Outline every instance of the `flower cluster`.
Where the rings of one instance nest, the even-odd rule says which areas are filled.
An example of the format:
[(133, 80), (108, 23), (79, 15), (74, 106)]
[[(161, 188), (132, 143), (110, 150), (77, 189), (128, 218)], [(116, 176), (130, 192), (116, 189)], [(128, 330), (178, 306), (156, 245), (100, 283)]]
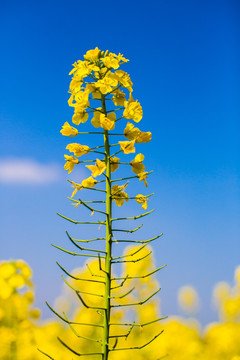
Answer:
[[(127, 72), (119, 69), (121, 65), (129, 61), (121, 54), (115, 54), (108, 51), (102, 51), (98, 47), (88, 51), (84, 56), (84, 60), (79, 60), (73, 64), (73, 68), (70, 73), (72, 77), (69, 89), (70, 97), (68, 101), (69, 105), (75, 110), (72, 118), (73, 126), (66, 121), (62, 127), (61, 134), (68, 137), (73, 137), (84, 134), (98, 134), (119, 135), (123, 138), (115, 144), (109, 144), (110, 148), (119, 147), (116, 153), (129, 154), (134, 154), (136, 144), (147, 143), (151, 140), (151, 132), (144, 132), (134, 125), (134, 123), (139, 123), (143, 116), (141, 104), (133, 98), (133, 84)], [(64, 167), (70, 174), (76, 165), (83, 163), (94, 162), (94, 164), (85, 164), (86, 168), (91, 171), (91, 176), (83, 180), (79, 184), (73, 183), (74, 190), (72, 196), (74, 196), (78, 190), (85, 188), (92, 188), (99, 183), (98, 177), (106, 175), (107, 161), (107, 157), (106, 152), (101, 151), (104, 146), (98, 146), (93, 148), (79, 143), (70, 143), (66, 147), (72, 155), (64, 154), (66, 162)], [(147, 186), (147, 178), (148, 174), (143, 163), (144, 155), (139, 152), (132, 161), (121, 163), (120, 158), (110, 154), (110, 161), (111, 165), (110, 169), (112, 173), (118, 169), (120, 164), (128, 164), (137, 178)], [(118, 206), (122, 206), (124, 202), (128, 200), (128, 194), (122, 190), (112, 198)], [(148, 198), (141, 194), (137, 194), (134, 199), (146, 210)], [(90, 122), (94, 129), (90, 131), (83, 131), (75, 127), (83, 124), (87, 122), (90, 117)], [(94, 160), (80, 160), (79, 158), (88, 155), (98, 154), (98, 158)], [(112, 131), (116, 129), (119, 124), (119, 134), (113, 134)], [(112, 193), (117, 186), (122, 187), (122, 185), (113, 185)], [(124, 119), (131, 120), (134, 122), (128, 121), (124, 125)]]

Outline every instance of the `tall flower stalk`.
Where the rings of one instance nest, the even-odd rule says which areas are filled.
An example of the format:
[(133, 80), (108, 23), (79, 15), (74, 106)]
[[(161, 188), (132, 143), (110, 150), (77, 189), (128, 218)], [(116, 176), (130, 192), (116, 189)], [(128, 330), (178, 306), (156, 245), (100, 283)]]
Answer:
[[(62, 339), (58, 340), (76, 356), (86, 355), (99, 357), (103, 360), (107, 360), (112, 352), (124, 350), (142, 349), (158, 337), (162, 331), (154, 336), (146, 343), (132, 347), (119, 347), (118, 343), (121, 338), (127, 338), (132, 330), (137, 327), (143, 327), (158, 321), (162, 318), (152, 319), (142, 324), (135, 322), (120, 323), (117, 325), (129, 328), (125, 334), (113, 334), (112, 329), (116, 324), (112, 322), (111, 315), (115, 308), (137, 306), (144, 304), (154, 296), (160, 289), (138, 302), (132, 300), (131, 295), (135, 289), (129, 289), (117, 296), (116, 292), (123, 289), (129, 280), (146, 279), (164, 267), (159, 267), (148, 273), (139, 276), (128, 274), (123, 277), (115, 277), (113, 269), (115, 264), (135, 263), (142, 261), (151, 254), (151, 251), (142, 253), (149, 243), (159, 238), (162, 234), (146, 240), (128, 240), (125, 236), (118, 238), (118, 233), (125, 235), (134, 233), (141, 228), (142, 224), (133, 229), (126, 229), (114, 225), (122, 220), (137, 220), (150, 214), (153, 210), (131, 217), (112, 217), (113, 202), (120, 208), (126, 202), (134, 200), (146, 211), (151, 194), (144, 195), (140, 194), (129, 196), (126, 191), (129, 180), (141, 180), (147, 188), (147, 178), (151, 171), (147, 172), (143, 163), (144, 155), (139, 153), (129, 161), (121, 161), (116, 155), (121, 154), (130, 155), (136, 152), (135, 145), (142, 143), (148, 143), (152, 136), (150, 132), (143, 132), (130, 121), (126, 124), (124, 120), (132, 120), (136, 123), (140, 122), (143, 115), (142, 108), (139, 102), (133, 98), (132, 82), (129, 75), (118, 67), (129, 61), (120, 54), (116, 55), (108, 51), (104, 52), (96, 48), (84, 54), (84, 60), (75, 62), (71, 73), (70, 94), (69, 105), (74, 108), (74, 114), (72, 119), (73, 125), (82, 126), (91, 115), (91, 123), (94, 127), (93, 131), (82, 131), (65, 121), (61, 131), (63, 136), (74, 137), (85, 134), (92, 135), (99, 135), (104, 140), (93, 147), (76, 143), (70, 143), (66, 147), (72, 154), (64, 155), (66, 162), (64, 167), (70, 174), (79, 163), (84, 165), (91, 171), (91, 175), (79, 183), (69, 180), (74, 189), (70, 199), (76, 207), (83, 206), (91, 212), (103, 217), (103, 220), (91, 221), (80, 221), (58, 214), (63, 218), (72, 223), (76, 224), (105, 225), (105, 236), (92, 239), (73, 239), (67, 231), (68, 238), (78, 249), (78, 253), (72, 252), (55, 245), (59, 249), (69, 254), (94, 258), (98, 261), (98, 265), (101, 275), (92, 272), (87, 264), (93, 278), (89, 279), (77, 278), (59, 264), (64, 273), (76, 280), (93, 282), (97, 285), (102, 284), (104, 289), (101, 293), (85, 293), (81, 291), (81, 286), (74, 290), (78, 298), (86, 310), (92, 309), (96, 311), (96, 317), (100, 314), (100, 318), (95, 324), (85, 323), (73, 323), (85, 326), (94, 326), (102, 329), (101, 339), (89, 339), (89, 342), (98, 342), (101, 346), (97, 352), (82, 353), (73, 348)], [(139, 246), (126, 255), (117, 256), (112, 252), (118, 243), (129, 243)], [(104, 197), (100, 200), (89, 200), (85, 201), (79, 197), (86, 190), (94, 190)], [(121, 166), (128, 165), (134, 174), (114, 179), (112, 175)], [(82, 247), (82, 243), (99, 244), (105, 239), (105, 250), (90, 247)], [(84, 293), (102, 299), (93, 305), (87, 303), (84, 297)], [(73, 322), (64, 315), (59, 314), (48, 304), (49, 308), (72, 328)], [(120, 141), (111, 141), (118, 136), (120, 137)], [(77, 333), (78, 337), (86, 339), (83, 335)], [(91, 159), (96, 153), (97, 159)], [(79, 159), (86, 156), (85, 160)], [(115, 130), (118, 125), (119, 131)]]

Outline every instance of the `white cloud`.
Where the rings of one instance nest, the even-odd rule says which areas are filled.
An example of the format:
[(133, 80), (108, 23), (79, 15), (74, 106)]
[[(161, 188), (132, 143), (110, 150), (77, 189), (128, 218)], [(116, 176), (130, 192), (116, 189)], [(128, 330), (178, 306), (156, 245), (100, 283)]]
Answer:
[(0, 183), (11, 184), (46, 184), (51, 183), (56, 181), (60, 178), (61, 174), (61, 169), (59, 165), (55, 163), (44, 164), (32, 159), (26, 159), (10, 158), (8, 159), (0, 159)]

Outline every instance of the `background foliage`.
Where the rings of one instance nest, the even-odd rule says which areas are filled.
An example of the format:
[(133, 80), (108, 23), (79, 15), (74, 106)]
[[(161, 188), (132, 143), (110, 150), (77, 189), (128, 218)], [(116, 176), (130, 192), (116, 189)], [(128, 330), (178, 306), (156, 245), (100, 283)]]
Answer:
[[(219, 320), (214, 323), (210, 323), (203, 329), (193, 316), (198, 304), (197, 295), (193, 288), (182, 288), (179, 294), (179, 305), (185, 309), (185, 317), (177, 317), (171, 316), (166, 320), (148, 326), (143, 329), (139, 328), (132, 331), (127, 339), (122, 339), (122, 343), (130, 345), (147, 341), (156, 332), (164, 328), (164, 332), (157, 340), (138, 352), (134, 351), (134, 357), (138, 360), (160, 359), (166, 355), (169, 360), (240, 360), (240, 266), (235, 271), (233, 285), (223, 282), (217, 283), (213, 290), (213, 300), (218, 310)], [(57, 360), (64, 360), (70, 353), (57, 341), (57, 337), (64, 339), (80, 350), (89, 351), (89, 344), (86, 340), (74, 338), (71, 330), (54, 319), (42, 321), (39, 310), (34, 307), (34, 289), (32, 281), (31, 268), (22, 260), (1, 262), (0, 267), (0, 335), (1, 339), (0, 360), (32, 360), (46, 358), (37, 349), (53, 354), (53, 358)], [(59, 312), (69, 314), (70, 308), (74, 309), (73, 314), (75, 321), (93, 321), (96, 317), (96, 313), (79, 306), (66, 285), (61, 295), (55, 300), (55, 305)], [(145, 321), (156, 316), (162, 315), (159, 300), (152, 300), (144, 307), (138, 306), (135, 314), (140, 321)], [(158, 285), (156, 278), (152, 278), (151, 282), (144, 282), (143, 278), (139, 283), (133, 282), (140, 298)], [(83, 332), (85, 336), (97, 337), (99, 332), (91, 328), (81, 328), (81, 326), (72, 326), (79, 332)], [(117, 310), (114, 315), (116, 320), (130, 318), (131, 314)], [(127, 360), (131, 355), (131, 351), (122, 351), (120, 359)], [(142, 273), (152, 268), (153, 259), (149, 258), (146, 267), (142, 269)], [(84, 274), (82, 269), (74, 269), (74, 274), (89, 276), (89, 273)], [(119, 354), (112, 352), (110, 359), (119, 359)], [(97, 271), (99, 265), (93, 261), (90, 266)], [(122, 268), (122, 274), (126, 274), (126, 268)], [(140, 272), (137, 268), (133, 267), (132, 271)], [(117, 327), (116, 331), (121, 332), (123, 329)], [(130, 280), (129, 286), (134, 285)], [(71, 355), (72, 359), (78, 358)], [(88, 283), (87, 290), (90, 291)], [(70, 283), (74, 286), (74, 281)]]

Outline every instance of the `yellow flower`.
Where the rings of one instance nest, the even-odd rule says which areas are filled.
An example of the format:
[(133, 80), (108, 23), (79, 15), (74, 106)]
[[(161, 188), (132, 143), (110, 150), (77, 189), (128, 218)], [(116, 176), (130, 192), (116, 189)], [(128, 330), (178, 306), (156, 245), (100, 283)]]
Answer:
[(90, 92), (88, 93), (92, 93), (93, 98), (96, 99), (101, 99), (101, 94), (99, 90), (95, 87), (95, 84), (91, 83), (90, 85), (90, 83), (86, 85), (86, 90)]
[(142, 208), (146, 210), (148, 206), (147, 201), (149, 201), (149, 199), (145, 196), (141, 194), (137, 194), (139, 195), (136, 195), (135, 200), (136, 198), (137, 203), (142, 204)]
[(124, 102), (125, 109), (123, 113), (123, 116), (127, 119), (131, 119), (136, 122), (138, 123), (142, 118), (143, 117), (143, 113), (142, 108), (140, 104), (136, 99), (134, 102), (132, 95), (130, 95), (129, 100)]
[(99, 70), (95, 72), (94, 75), (97, 79), (101, 79), (104, 78), (108, 70), (106, 67), (100, 67), (102, 68), (98, 69)]
[(66, 150), (67, 149), (71, 152), (73, 152), (75, 156), (79, 157), (83, 155), (85, 155), (89, 153), (90, 149), (87, 145), (83, 145), (76, 143), (71, 143), (66, 146)]
[(189, 286), (183, 286), (179, 291), (178, 295), (178, 299), (179, 305), (183, 310), (190, 312), (194, 312), (196, 311), (198, 307), (199, 301), (198, 295), (196, 291), (193, 287)]
[(109, 113), (106, 117), (105, 114), (100, 114), (100, 126), (106, 130), (113, 130), (115, 128), (116, 114), (114, 113)]
[(84, 56), (84, 59), (90, 61), (90, 62), (94, 62), (98, 61), (100, 53), (100, 49), (97, 47), (94, 49), (88, 50)]
[[(83, 110), (87, 108), (89, 105), (89, 101), (88, 99), (89, 95), (89, 91), (80, 91), (76, 93), (71, 95), (68, 101), (69, 106), (73, 107), (77, 107), (75, 106), (82, 108)], [(76, 102), (73, 102), (74, 101)]]
[(92, 176), (95, 177), (100, 175), (105, 171), (106, 167), (106, 166), (105, 162), (103, 162), (98, 159), (96, 159), (96, 165), (86, 165), (87, 168), (91, 171), (92, 171)]
[(87, 177), (89, 178), (83, 180), (82, 183), (81, 183), (84, 188), (86, 188), (95, 187), (95, 186), (97, 182), (97, 180), (93, 179), (91, 175), (90, 177)]
[(117, 55), (113, 53), (110, 53), (102, 59), (103, 64), (108, 68), (118, 69), (119, 67), (119, 61)]
[(20, 288), (24, 286), (25, 285), (25, 281), (24, 277), (20, 274), (19, 275), (18, 273), (14, 275), (9, 279), (8, 283), (11, 287), (16, 288)]
[(75, 108), (75, 113), (72, 118), (72, 122), (77, 125), (81, 124), (79, 123), (84, 123), (86, 122), (88, 118), (88, 114), (85, 110), (80, 107), (79, 108)]
[(214, 302), (218, 307), (225, 302), (225, 301), (229, 296), (231, 292), (231, 290), (230, 285), (226, 282), (220, 282), (216, 284), (213, 290), (213, 300)]
[(26, 291), (23, 295), (24, 300), (29, 304), (32, 304), (34, 300), (34, 292), (31, 290), (27, 290), (29, 291)]
[(124, 104), (126, 100), (126, 94), (119, 89), (117, 88), (116, 90), (112, 92), (115, 95), (112, 98), (112, 100), (115, 106), (124, 106)]
[(113, 87), (115, 87), (118, 85), (118, 81), (116, 78), (115, 74), (114, 74), (110, 72), (104, 78), (97, 81), (95, 85), (100, 90), (102, 94), (105, 94), (111, 92)]
[(82, 190), (84, 188), (88, 188), (95, 187), (95, 186), (97, 182), (97, 180), (93, 179), (93, 177), (91, 176), (89, 177), (88, 178), (83, 180), (81, 184), (78, 184), (73, 182), (74, 191), (73, 192), (71, 196), (72, 198), (75, 195), (78, 190)]
[(69, 89), (71, 93), (75, 93), (81, 91), (82, 89), (81, 85), (82, 87), (83, 82), (82, 78), (78, 76), (76, 76), (71, 80), (70, 84)]
[(138, 136), (140, 132), (140, 130), (132, 124), (133, 123), (128, 122), (125, 129), (124, 130), (124, 135), (127, 139), (132, 140), (136, 140), (136, 139)]
[(140, 130), (140, 132), (136, 139), (135, 140), (136, 143), (147, 143), (152, 139), (152, 135), (151, 132), (141, 132)]
[(63, 126), (62, 125), (62, 130), (60, 131), (62, 135), (66, 136), (70, 136), (73, 137), (78, 135), (78, 130), (70, 125), (68, 122), (65, 122)]
[(0, 278), (0, 299), (6, 300), (6, 299), (10, 298), (10, 297), (12, 294), (14, 290), (7, 281), (3, 280), (5, 279)]
[(115, 201), (117, 206), (120, 207), (124, 204), (124, 199), (126, 202), (128, 201), (128, 197), (127, 193), (123, 191), (126, 187), (128, 185), (120, 185), (122, 186), (117, 185), (113, 185), (111, 191), (112, 196), (112, 200)]
[(134, 147), (135, 143), (134, 139), (133, 141), (119, 141), (120, 146), (122, 151), (123, 151), (124, 154), (135, 153), (135, 149)]
[(225, 300), (223, 308), (224, 313), (228, 320), (233, 321), (239, 317), (240, 313), (240, 298), (238, 297), (232, 296)]
[(125, 63), (129, 61), (129, 60), (125, 58), (122, 54), (119, 53), (117, 57), (119, 62)]
[(69, 75), (75, 74), (74, 75), (74, 77), (80, 79), (82, 81), (83, 78), (87, 76), (91, 73), (91, 68), (89, 66), (88, 62), (79, 60), (73, 64), (73, 69), (70, 71)]
[(71, 198), (74, 197), (78, 190), (79, 190), (79, 191), (83, 189), (83, 186), (80, 184), (79, 184), (72, 182), (73, 186), (71, 186), (75, 189), (74, 190), (72, 193)]
[(141, 143), (145, 142), (146, 143), (150, 141), (152, 136), (151, 132), (141, 132), (139, 129), (129, 122), (128, 122), (126, 127), (124, 130), (124, 135), (127, 139), (131, 140), (135, 140), (136, 143)]
[(92, 125), (97, 128), (98, 128), (102, 125), (100, 123), (101, 107), (99, 107), (96, 109), (100, 111), (94, 111), (94, 115), (91, 121)]
[(70, 72), (69, 75), (72, 75), (73, 73), (73, 78), (74, 82), (72, 84), (71, 82), (70, 92), (74, 92), (79, 91), (81, 87), (80, 83), (82, 82), (83, 78), (89, 76), (89, 75), (92, 71), (96, 71), (100, 68), (94, 64), (89, 64), (89, 62), (87, 61), (83, 61), (79, 60), (73, 64), (73, 68), (74, 67)]
[(130, 162), (131, 168), (132, 166), (132, 170), (135, 174), (139, 174), (145, 171), (145, 167), (143, 163), (142, 162), (144, 159), (144, 155), (140, 153), (136, 155), (135, 159)]
[(15, 262), (17, 269), (20, 270), (21, 274), (26, 278), (30, 278), (32, 275), (32, 271), (28, 264), (25, 261), (20, 259)]
[(118, 69), (120, 65), (120, 63), (124, 63), (130, 60), (124, 58), (122, 54), (117, 55), (113, 53), (108, 53), (102, 60), (103, 64), (108, 68)]
[(74, 97), (75, 100), (77, 105), (78, 106), (84, 109), (88, 107), (89, 105), (89, 101), (88, 99), (89, 95), (89, 91), (85, 91), (87, 90), (83, 91), (80, 91), (75, 94)]
[(110, 159), (110, 168), (112, 173), (116, 171), (119, 167), (119, 160), (121, 160), (117, 157), (114, 157)]
[(144, 181), (145, 186), (148, 187), (146, 179), (148, 176), (147, 177), (147, 172), (140, 172), (142, 173), (138, 173), (137, 175), (139, 179), (139, 181)]
[(41, 314), (41, 313), (39, 309), (31, 309), (28, 314), (30, 318), (31, 318), (35, 320), (40, 318)]
[(0, 264), (0, 277), (4, 279), (7, 279), (13, 275), (16, 271), (15, 267), (11, 264), (12, 263), (6, 262), (5, 261)]
[(70, 173), (73, 171), (74, 167), (74, 165), (79, 163), (79, 160), (73, 156), (72, 155), (68, 156), (70, 155), (64, 155), (66, 162), (64, 166), (64, 169), (69, 171), (67, 172)]
[(125, 72), (121, 70), (117, 70), (115, 73), (115, 74), (117, 78), (117, 79), (121, 85), (122, 86), (128, 89), (130, 93), (131, 91), (132, 93), (132, 86), (133, 84), (131, 80), (129, 75)]

